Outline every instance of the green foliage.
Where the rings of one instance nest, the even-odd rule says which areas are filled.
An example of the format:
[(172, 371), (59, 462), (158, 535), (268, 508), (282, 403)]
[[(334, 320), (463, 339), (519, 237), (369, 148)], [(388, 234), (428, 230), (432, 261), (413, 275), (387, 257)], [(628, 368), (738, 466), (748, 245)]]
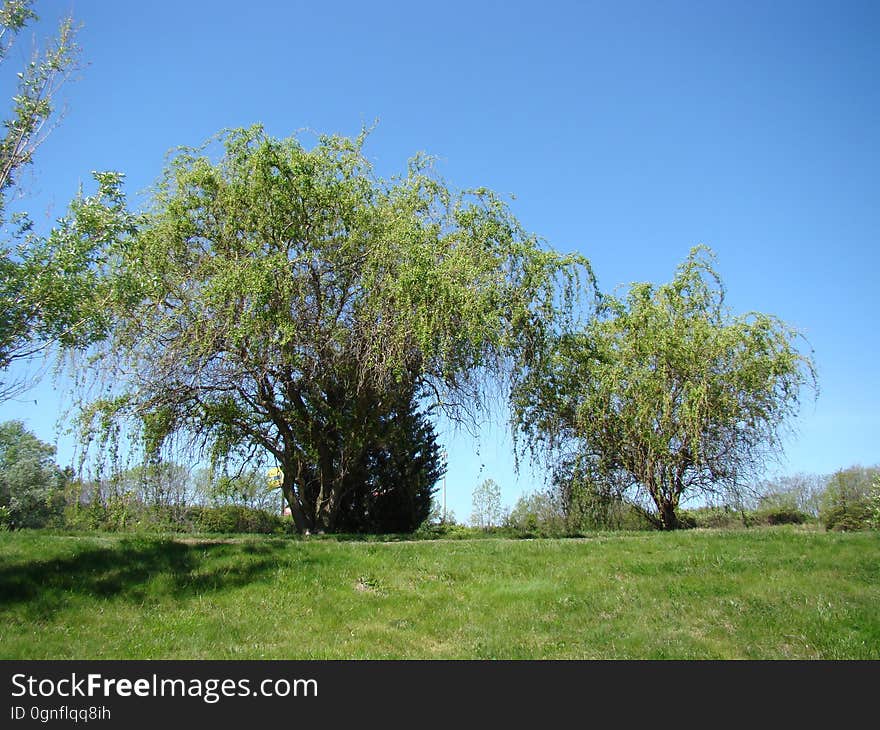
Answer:
[(190, 504), (184, 499), (169, 499), (173, 486), (173, 475), (178, 468), (164, 471), (165, 476), (172, 474), (172, 482), (158, 486), (145, 484), (142, 469), (135, 469), (117, 477), (116, 482), (96, 484), (71, 483), (66, 490), (66, 504), (62, 518), (57, 521), (55, 526), (67, 529), (110, 532), (233, 533), (250, 533), (269, 534), (284, 533), (290, 522), (277, 513), (238, 504), (223, 504), (210, 506)]
[(724, 306), (724, 291), (707, 249), (698, 246), (678, 269), (673, 281), (665, 285), (633, 284), (626, 299), (605, 296), (600, 314), (581, 330), (563, 334), (514, 393), (514, 419), (528, 446), (558, 463), (569, 463), (607, 483), (610, 490), (639, 494), (652, 501), (659, 524), (668, 529), (676, 527), (680, 498), (698, 494), (736, 496), (767, 455), (780, 449), (782, 427), (797, 410), (802, 386), (811, 382), (814, 372), (812, 360), (797, 350), (798, 333), (771, 316), (756, 313), (733, 317)]
[(166, 505), (150, 505), (138, 500), (133, 494), (110, 495), (104, 501), (96, 499), (87, 503), (72, 502), (68, 501), (64, 509), (62, 519), (58, 521), (57, 526), (68, 529), (92, 531), (113, 532), (176, 532), (185, 531), (185, 526), (182, 520), (185, 513)]
[(5, 508), (2, 520), (7, 527), (30, 528), (45, 526), (63, 510), (63, 490), (67, 475), (54, 462), (55, 448), (42, 442), (26, 429), (21, 421), (8, 421), (0, 424), (0, 506)]
[(791, 500), (791, 493), (784, 493), (780, 499), (760, 500), (759, 505), (756, 509), (734, 508), (728, 505), (720, 506), (708, 506), (679, 511), (679, 527), (684, 528), (721, 529), (737, 529), (763, 527), (782, 525), (808, 525), (817, 523), (816, 517), (797, 508)]
[(432, 524), (422, 524), (412, 535), (413, 540), (485, 540), (500, 537), (518, 537), (522, 536), (510, 528), (500, 527), (486, 528), (466, 525), (452, 521), (448, 521), (444, 523)]
[(741, 528), (749, 524), (747, 516), (741, 511), (732, 509), (728, 506), (706, 506), (679, 511), (680, 526), (685, 527), (711, 529)]
[(869, 526), (873, 529), (880, 530), (880, 474), (875, 476), (869, 496)]
[(106, 503), (97, 500), (87, 503), (80, 503), (77, 498), (79, 489), (78, 487), (68, 493), (61, 523), (64, 528), (81, 531), (102, 531), (113, 532), (125, 530), (131, 526), (128, 519), (129, 512), (124, 501), (117, 498), (112, 498)]
[(696, 528), (711, 529), (724, 529), (784, 525), (800, 525), (815, 522), (815, 517), (791, 507), (766, 505), (754, 510), (740, 510), (732, 509), (728, 506), (718, 507), (703, 507), (679, 511), (679, 528), (690, 529)]
[(566, 518), (569, 534), (581, 534), (594, 531), (617, 530), (637, 531), (642, 530), (653, 530), (657, 528), (656, 523), (644, 509), (620, 496), (608, 496), (593, 492), (585, 492), (577, 497), (570, 505)]
[(485, 529), (500, 525), (503, 519), (500, 487), (493, 479), (486, 479), (474, 489), (472, 496), (472, 504), (471, 525)]
[[(106, 305), (110, 296), (110, 285), (104, 274), (112, 242), (131, 229), (134, 220), (125, 212), (125, 201), (120, 191), (121, 175), (111, 172), (93, 173), (99, 189), (93, 196), (78, 195), (48, 237), (36, 231), (29, 214), (19, 210), (7, 216), (8, 198), (20, 196), (19, 172), (33, 161), (34, 153), (50, 130), (56, 98), (62, 85), (77, 68), (79, 55), (72, 19), (62, 20), (57, 35), (43, 53), (36, 53), (17, 75), (17, 91), (12, 100), (12, 112), (3, 122), (0, 137), (0, 223), (10, 224), (11, 238), (0, 241), (0, 371), (6, 370), (11, 363), (43, 358), (52, 348), (80, 348), (104, 336), (108, 323)], [(0, 64), (6, 64), (13, 40), (37, 17), (29, 0), (6, 0), (0, 10)], [(0, 380), (0, 401), (8, 398), (32, 384), (28, 377), (8, 380), (5, 373)]]
[(677, 515), (677, 520), (676, 529), (695, 529), (700, 526), (698, 518), (688, 511), (680, 511)]
[(558, 499), (548, 493), (535, 492), (520, 497), (506, 516), (504, 524), (518, 532), (544, 536), (560, 536), (566, 534), (567, 530), (566, 518)]
[(404, 398), (402, 402), (382, 417), (376, 429), (374, 442), (365, 449), (361, 457), (361, 463), (346, 476), (347, 485), (343, 492), (335, 527), (341, 532), (398, 533), (411, 533), (429, 518), (435, 485), (445, 471), (433, 427), (411, 399)]
[[(77, 67), (79, 49), (76, 44), (72, 19), (68, 18), (61, 22), (56, 38), (43, 54), (36, 52), (23, 70), (16, 72), (17, 90), (13, 97), (11, 115), (1, 123), (6, 133), (0, 139), (0, 216), (5, 210), (5, 199), (9, 189), (15, 185), (17, 174), (22, 167), (31, 163), (36, 149), (43, 140), (47, 131), (46, 126), (52, 116), (55, 97), (63, 84)], [(5, 0), (0, 11), (0, 63), (6, 62), (15, 37), (32, 21), (37, 19), (32, 0)]]
[(598, 531), (621, 530), (633, 531), (654, 529), (654, 525), (646, 516), (643, 510), (618, 495), (602, 490), (600, 485), (592, 483), (569, 472), (557, 471), (551, 489), (546, 492), (538, 492), (520, 497), (508, 515), (504, 524), (520, 534), (535, 537), (554, 537), (587, 535)]
[(112, 473), (109, 478), (89, 481), (75, 480), (68, 483), (64, 496), (65, 506), (62, 525), (70, 528), (115, 531), (177, 531), (185, 528), (185, 513), (188, 504), (192, 503), (196, 496), (189, 469), (181, 464), (169, 462), (154, 462)]
[(285, 534), (290, 523), (279, 515), (260, 510), (237, 505), (225, 505), (217, 507), (192, 507), (187, 510), (187, 519), (195, 532), (204, 533), (242, 533), (265, 534)]
[(562, 320), (570, 318), (579, 275), (590, 276), (582, 259), (548, 252), (522, 228), (498, 197), (484, 189), (456, 193), (433, 175), (425, 158), (414, 159), (404, 175), (387, 181), (375, 177), (362, 150), (365, 139), (322, 136), (311, 150), (294, 138), (275, 140), (258, 127), (227, 132), (216, 140), (223, 150), (217, 162), (203, 149), (179, 149), (156, 188), (150, 211), (136, 232), (118, 237), (113, 273), (117, 293), (107, 304), (113, 335), (95, 349), (101, 374), (116, 393), (84, 410), (85, 439), (110, 435), (123, 424), (130, 436), (148, 426), (147, 446), (163, 446), (170, 437), (194, 445), (218, 463), (274, 460), (283, 471), (282, 489), (300, 531), (336, 530), (353, 474), (388, 445), (396, 460), (408, 447), (383, 443), (384, 424), (405, 401), (442, 409), (457, 418), (470, 419), (484, 404), (487, 382), (518, 377)]
[(867, 529), (875, 526), (877, 502), (878, 484), (880, 477), (880, 466), (868, 468), (856, 466), (837, 472), (829, 478), (827, 487), (822, 497), (819, 517), (826, 529), (843, 531)]
[(795, 524), (804, 524), (810, 522), (812, 519), (810, 515), (796, 509), (781, 507), (773, 508), (769, 508), (758, 509), (749, 516), (750, 521), (754, 524), (776, 525)]

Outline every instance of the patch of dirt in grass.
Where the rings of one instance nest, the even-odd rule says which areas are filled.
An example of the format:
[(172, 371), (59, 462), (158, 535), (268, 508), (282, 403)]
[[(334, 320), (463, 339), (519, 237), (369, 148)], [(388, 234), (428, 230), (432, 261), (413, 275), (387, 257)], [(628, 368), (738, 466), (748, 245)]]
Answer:
[(361, 576), (355, 584), (354, 589), (359, 592), (377, 595), (385, 595), (385, 593), (382, 589), (380, 583), (376, 580), (367, 576)]

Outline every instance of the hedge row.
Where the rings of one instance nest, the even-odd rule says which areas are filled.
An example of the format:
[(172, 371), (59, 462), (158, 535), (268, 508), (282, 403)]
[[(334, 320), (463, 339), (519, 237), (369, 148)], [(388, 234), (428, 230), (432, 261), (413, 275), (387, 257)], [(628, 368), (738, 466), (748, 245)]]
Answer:
[(109, 531), (127, 531), (150, 530), (189, 533), (231, 533), (284, 534), (294, 532), (292, 520), (266, 511), (237, 505), (176, 507), (172, 506), (146, 506), (139, 504), (125, 504), (112, 501), (106, 504), (97, 502), (89, 505), (76, 505), (65, 509), (63, 514), (52, 526), (62, 528)]

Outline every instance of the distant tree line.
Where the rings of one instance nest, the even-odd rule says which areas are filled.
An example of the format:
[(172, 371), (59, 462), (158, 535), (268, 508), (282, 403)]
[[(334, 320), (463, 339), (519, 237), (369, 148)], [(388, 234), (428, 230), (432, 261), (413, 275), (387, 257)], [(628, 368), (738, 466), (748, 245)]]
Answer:
[[(55, 448), (39, 440), (18, 421), (0, 423), (0, 529), (52, 528), (119, 531), (160, 531), (289, 533), (295, 526), (281, 515), (283, 498), (263, 470), (245, 468), (233, 474), (215, 474), (208, 468), (191, 469), (177, 463), (130, 467), (106, 479), (80, 479), (70, 467), (62, 468), (54, 462)], [(681, 527), (727, 527), (814, 522), (829, 530), (880, 529), (880, 465), (870, 467), (854, 466), (825, 476), (805, 474), (776, 478), (756, 485), (748, 502), (724, 503), (681, 511)], [(549, 536), (576, 535), (605, 530), (650, 530), (658, 527), (647, 506), (635, 503), (620, 494), (596, 489), (595, 484), (568, 479), (555, 481), (549, 489), (521, 496), (510, 510), (503, 509), (500, 486), (489, 478), (474, 489), (471, 525), (482, 530)], [(424, 528), (427, 536), (448, 529), (460, 531), (453, 518), (444, 520), (438, 509), (433, 512), (428, 481), (404, 484), (390, 492), (395, 500), (372, 510), (370, 519), (353, 519), (342, 532), (405, 533)], [(361, 499), (370, 504), (383, 504), (374, 483), (367, 482)]]
[[(880, 465), (870, 467), (854, 466), (827, 475), (799, 474), (760, 482), (749, 489), (747, 498), (730, 501), (721, 500), (679, 511), (680, 528), (722, 528), (788, 524), (815, 524), (834, 531), (880, 529)], [(619, 493), (598, 489), (588, 483), (567, 481), (555, 482), (551, 489), (522, 496), (507, 514), (504, 525), (522, 532), (551, 535), (581, 534), (598, 530), (633, 530), (656, 529), (656, 519), (647, 506), (630, 500)]]

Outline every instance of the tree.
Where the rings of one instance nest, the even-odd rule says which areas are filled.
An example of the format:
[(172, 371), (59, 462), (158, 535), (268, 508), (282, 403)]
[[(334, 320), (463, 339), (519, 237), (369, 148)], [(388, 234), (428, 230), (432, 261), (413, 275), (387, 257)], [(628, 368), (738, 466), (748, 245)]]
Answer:
[(373, 442), (362, 452), (361, 463), (346, 475), (349, 486), (345, 489), (336, 524), (340, 531), (380, 533), (405, 533), (413, 531), (429, 518), (436, 483), (445, 471), (433, 427), (411, 397), (404, 395), (398, 406), (390, 409), (380, 417)]
[[(104, 334), (102, 265), (105, 245), (131, 224), (124, 214), (124, 201), (119, 192), (120, 174), (95, 172), (99, 190), (93, 197), (77, 196), (68, 213), (48, 237), (37, 232), (30, 217), (23, 210), (8, 214), (10, 198), (21, 196), (20, 172), (32, 163), (36, 151), (51, 129), (59, 90), (78, 67), (79, 54), (72, 18), (63, 19), (56, 36), (43, 53), (35, 52), (23, 70), (17, 73), (17, 90), (0, 139), (0, 224), (11, 226), (11, 237), (0, 242), (0, 371), (4, 371), (13, 363), (39, 357), (56, 344), (68, 347), (83, 346)], [(0, 67), (7, 64), (13, 40), (36, 17), (31, 0), (6, 0), (0, 9)], [(0, 400), (5, 400), (28, 386), (29, 380), (18, 377), (12, 379), (4, 372), (0, 384)]]
[(535, 492), (531, 494), (520, 496), (505, 520), (505, 525), (523, 531), (533, 531), (540, 530), (545, 533), (560, 534), (564, 532), (566, 527), (566, 516), (557, 496), (552, 493)]
[(822, 498), (828, 483), (828, 477), (815, 474), (798, 473), (794, 475), (781, 477), (763, 482), (759, 486), (757, 509), (781, 509), (800, 512), (815, 517), (819, 516)]
[(838, 471), (828, 478), (825, 490), (821, 497), (819, 516), (826, 529), (845, 530), (857, 530), (871, 527), (874, 523), (877, 494), (877, 482), (880, 477), (880, 466), (869, 467), (853, 466)]
[(697, 247), (678, 269), (673, 282), (656, 287), (646, 283), (633, 285), (625, 301), (608, 295), (598, 316), (582, 329), (562, 334), (529, 378), (522, 382), (515, 396), (514, 416), (527, 446), (623, 491), (645, 496), (656, 510), (655, 519), (665, 529), (676, 528), (678, 505), (683, 496), (740, 493), (769, 454), (778, 453), (783, 425), (797, 410), (802, 386), (815, 382), (812, 358), (798, 351), (798, 333), (772, 316), (756, 313), (734, 317), (724, 305), (724, 287), (712, 266), (713, 255), (704, 247)]
[(44, 443), (26, 429), (21, 421), (8, 421), (0, 425), (0, 507), (6, 508), (9, 520), (14, 528), (43, 527), (63, 506), (63, 488), (68, 475), (54, 463), (55, 448)]
[[(219, 136), (222, 154), (216, 163), (203, 148), (179, 150), (158, 186), (151, 208), (134, 231), (120, 237), (114, 249), (114, 297), (106, 304), (112, 334), (92, 350), (112, 393), (88, 405), (82, 416), (87, 435), (107, 443), (123, 432), (140, 434), (146, 453), (158, 453), (175, 439), (219, 460), (232, 459), (243, 464), (269, 456), (283, 470), (282, 490), (299, 530), (338, 530), (342, 506), (352, 504), (357, 475), (384, 450), (387, 422), (403, 405), (422, 404), (430, 414), (442, 408), (449, 416), (470, 423), (485, 404), (491, 383), (515, 379), (542, 348), (542, 341), (570, 311), (584, 261), (544, 250), (534, 236), (527, 235), (503, 203), (487, 189), (456, 193), (433, 174), (426, 158), (415, 158), (404, 175), (387, 181), (375, 177), (362, 151), (365, 137), (322, 136), (310, 151), (294, 138), (275, 140), (256, 127)], [(386, 444), (395, 459), (409, 448), (405, 442)]]
[[(72, 18), (66, 18), (61, 23), (56, 38), (44, 53), (35, 52), (23, 71), (17, 72), (17, 92), (13, 99), (12, 114), (2, 123), (6, 133), (0, 141), (0, 211), (5, 211), (6, 194), (16, 185), (18, 171), (32, 162), (35, 151), (44, 140), (54, 109), (55, 100), (61, 87), (77, 67), (79, 54)], [(29, 23), (37, 19), (32, 0), (5, 0), (0, 11), (0, 63), (6, 63), (15, 38)]]
[(487, 479), (475, 488), (472, 497), (472, 506), (471, 525), (488, 529), (501, 523), (502, 519), (502, 508), (500, 487), (493, 479)]

